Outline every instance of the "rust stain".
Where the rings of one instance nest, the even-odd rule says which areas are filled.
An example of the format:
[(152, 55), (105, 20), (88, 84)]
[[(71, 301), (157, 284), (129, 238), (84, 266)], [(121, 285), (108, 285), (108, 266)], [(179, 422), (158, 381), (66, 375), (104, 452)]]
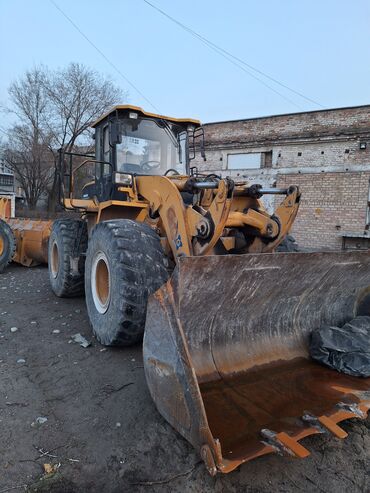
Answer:
[[(200, 388), (206, 411), (208, 422), (214, 438), (219, 439), (224, 459), (233, 461), (244, 462), (256, 456), (271, 452), (263, 441), (260, 430), (269, 429), (277, 433), (276, 438), (297, 455), (304, 458), (308, 453), (297, 441), (311, 434), (318, 433), (317, 429), (304, 422), (302, 418), (307, 412), (314, 416), (330, 431), (336, 436), (343, 435), (336, 423), (341, 420), (353, 417), (353, 413), (337, 409), (340, 402), (361, 403), (355, 392), (370, 390), (370, 379), (360, 379), (342, 374), (304, 358), (297, 358), (290, 361), (280, 361), (252, 369), (238, 376), (201, 384)], [(346, 389), (346, 394), (336, 388)]]

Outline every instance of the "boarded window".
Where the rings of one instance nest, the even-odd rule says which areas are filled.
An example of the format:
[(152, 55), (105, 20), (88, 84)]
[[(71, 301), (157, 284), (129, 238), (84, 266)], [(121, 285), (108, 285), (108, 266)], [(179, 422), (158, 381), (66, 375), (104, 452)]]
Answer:
[(272, 151), (268, 151), (263, 153), (264, 154), (264, 158), (263, 167), (267, 168), (271, 168), (272, 166)]
[(228, 169), (257, 169), (261, 167), (261, 153), (242, 153), (238, 154), (228, 154)]

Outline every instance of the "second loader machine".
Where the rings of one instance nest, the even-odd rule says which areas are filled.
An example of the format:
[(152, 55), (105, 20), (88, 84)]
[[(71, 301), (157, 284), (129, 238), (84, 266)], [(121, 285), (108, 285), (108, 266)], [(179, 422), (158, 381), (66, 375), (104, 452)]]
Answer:
[[(198, 450), (210, 473), (229, 472), (250, 459), (274, 452), (302, 458), (310, 454), (299, 441), (312, 433), (329, 433), (342, 438), (347, 434), (337, 423), (352, 417), (365, 418), (370, 405), (370, 379), (360, 379), (341, 374), (312, 362), (308, 356), (309, 333), (325, 324), (340, 325), (357, 315), (370, 313), (370, 255), (366, 252), (326, 253), (273, 253), (289, 232), (298, 211), (300, 194), (295, 185), (285, 189), (268, 188), (201, 172), (192, 163), (197, 148), (203, 156), (203, 129), (197, 120), (172, 118), (148, 113), (137, 107), (126, 105), (116, 107), (95, 123), (95, 155), (90, 157), (61, 151), (59, 169), (60, 199), (64, 209), (76, 212), (70, 218), (55, 220), (50, 233), (48, 261), (51, 286), (57, 296), (65, 297), (85, 294), (88, 314), (94, 334), (104, 345), (130, 345), (143, 340), (144, 366), (150, 392), (161, 414)], [(260, 199), (265, 194), (281, 194), (281, 201), (272, 215), (267, 212)]]

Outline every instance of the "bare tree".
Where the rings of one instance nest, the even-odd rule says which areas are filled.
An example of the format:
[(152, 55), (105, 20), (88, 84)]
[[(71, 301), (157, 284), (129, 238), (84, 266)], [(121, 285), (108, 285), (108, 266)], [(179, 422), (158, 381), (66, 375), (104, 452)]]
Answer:
[(126, 95), (109, 80), (103, 77), (93, 70), (88, 68), (81, 64), (71, 63), (67, 68), (54, 72), (45, 72), (43, 80), (43, 86), (50, 103), (48, 116), (46, 120), (48, 128), (55, 140), (55, 145), (71, 150), (78, 140), (86, 143), (86, 137), (89, 137), (89, 128), (94, 121), (111, 107), (124, 99)]
[(30, 132), (30, 129), (25, 126), (14, 126), (9, 133), (9, 138), (3, 149), (3, 153), (5, 161), (9, 168), (13, 170), (16, 178), (23, 190), (26, 201), (30, 209), (34, 209), (42, 196), (48, 192), (49, 188), (53, 181), (53, 169), (50, 165), (53, 161), (53, 156), (50, 150), (48, 142), (44, 142), (41, 138), (36, 138), (36, 132)]
[(28, 72), (20, 79), (12, 83), (9, 89), (9, 95), (12, 102), (12, 107), (9, 111), (17, 117), (18, 122), (8, 132), (8, 139), (3, 148), (3, 153), (6, 164), (14, 173), (24, 192), (28, 206), (33, 209), (42, 195), (46, 193), (52, 181), (49, 164), (53, 162), (53, 156), (50, 150), (50, 138), (44, 130), (43, 123), (48, 104), (42, 84), (43, 74), (42, 70), (36, 68)]
[(33, 208), (42, 195), (49, 192), (49, 208), (54, 209), (56, 200), (56, 176), (54, 172), (57, 161), (57, 150), (62, 147), (69, 151), (73, 150), (77, 145), (91, 145), (90, 126), (98, 117), (112, 106), (127, 97), (107, 78), (81, 64), (72, 63), (64, 69), (51, 71), (44, 67), (34, 68), (17, 81), (13, 82), (8, 90), (12, 105), (9, 110), (17, 117), (17, 123), (8, 132), (10, 136), (4, 150), (5, 161), (13, 170), (24, 191), (28, 205)]
[[(127, 96), (109, 80), (101, 76), (95, 71), (77, 63), (71, 63), (67, 68), (54, 72), (46, 72), (44, 79), (44, 89), (50, 101), (49, 115), (47, 119), (48, 130), (53, 137), (53, 149), (62, 148), (68, 151), (72, 151), (77, 143), (85, 146), (92, 143), (90, 131), (91, 124), (102, 114), (115, 104), (123, 100)], [(55, 209), (57, 192), (57, 176), (55, 172), (54, 181), (49, 196), (49, 210)], [(55, 155), (55, 164), (57, 159)]]

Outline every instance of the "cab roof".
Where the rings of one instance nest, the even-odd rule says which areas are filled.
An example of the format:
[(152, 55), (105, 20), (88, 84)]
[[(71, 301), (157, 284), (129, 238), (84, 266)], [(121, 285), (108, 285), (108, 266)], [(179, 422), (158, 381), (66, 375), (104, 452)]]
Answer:
[(164, 120), (175, 123), (185, 124), (189, 123), (198, 126), (202, 125), (199, 120), (187, 118), (176, 118), (157, 114), (144, 111), (141, 107), (130, 105), (116, 105), (111, 110), (104, 114), (97, 120), (92, 124), (92, 128), (96, 127), (99, 123), (108, 118), (108, 117), (117, 113), (127, 113), (131, 111), (138, 113), (141, 116), (158, 119)]

